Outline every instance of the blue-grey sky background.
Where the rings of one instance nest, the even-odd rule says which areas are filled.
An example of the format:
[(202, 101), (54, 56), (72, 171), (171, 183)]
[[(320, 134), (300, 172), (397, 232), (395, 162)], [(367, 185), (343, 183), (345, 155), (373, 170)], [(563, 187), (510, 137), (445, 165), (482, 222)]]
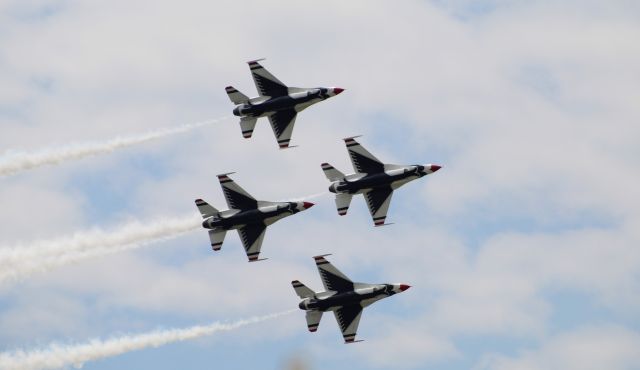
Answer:
[(279, 151), (266, 119), (260, 120), (251, 140), (242, 139), (236, 117), (185, 133), (86, 159), (31, 170), (0, 178), (0, 248), (55, 238), (97, 226), (109, 230), (133, 220), (155, 220), (197, 213), (193, 200), (199, 197), (222, 209), (225, 204), (215, 174), (235, 171), (234, 180), (259, 199), (281, 200), (319, 193), (328, 188), (319, 163), (328, 162), (346, 173), (351, 168), (342, 138), (362, 133), (361, 144), (388, 163), (438, 163), (444, 169), (395, 192), (388, 217), (393, 226), (373, 229), (363, 197), (355, 197), (348, 216), (339, 217), (328, 194), (313, 200), (317, 207), (269, 227), (261, 254), (270, 260), (249, 265), (236, 233), (228, 233), (222, 252), (212, 253), (204, 229), (142, 248), (83, 261), (0, 286), (0, 351), (37, 348), (52, 342), (68, 343), (271, 313), (296, 307), (298, 301), (289, 283), (294, 278), (317, 290), (322, 286), (310, 256), (332, 252), (331, 262), (356, 281), (409, 283), (413, 289), (371, 306), (362, 316), (358, 345), (344, 345), (334, 318), (325, 315), (316, 334), (307, 333), (303, 311), (226, 333), (86, 363), (84, 369), (359, 369), (640, 369), (640, 125), (640, 5), (634, 1), (323, 1), (144, 1), (1, 0), (0, 13), (0, 150), (33, 150), (70, 143), (99, 140), (230, 115), (232, 107), (223, 88), (231, 84), (249, 96), (257, 95), (245, 61), (266, 56), (265, 67), (291, 87), (340, 86), (347, 91), (300, 114), (290, 150)]

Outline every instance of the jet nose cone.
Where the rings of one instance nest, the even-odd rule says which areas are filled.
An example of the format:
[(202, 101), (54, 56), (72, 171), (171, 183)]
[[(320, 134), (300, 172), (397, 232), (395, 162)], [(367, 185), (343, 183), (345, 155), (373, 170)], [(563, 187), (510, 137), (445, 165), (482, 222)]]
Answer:
[(234, 108), (232, 112), (233, 112), (233, 115), (238, 116), (240, 116), (239, 109), (239, 107), (235, 107), (237, 108)]
[(304, 209), (308, 209), (314, 206), (316, 204), (309, 202), (303, 202), (303, 207)]
[(400, 284), (400, 288), (399, 286), (400, 291), (402, 291), (402, 292), (410, 288), (412, 286), (404, 284)]
[(430, 168), (431, 171), (434, 172), (435, 172), (441, 169), (441, 166), (437, 165), (431, 165)]
[(341, 88), (335, 87), (337, 88), (333, 88), (334, 94), (337, 95), (343, 92), (344, 90), (345, 89)]

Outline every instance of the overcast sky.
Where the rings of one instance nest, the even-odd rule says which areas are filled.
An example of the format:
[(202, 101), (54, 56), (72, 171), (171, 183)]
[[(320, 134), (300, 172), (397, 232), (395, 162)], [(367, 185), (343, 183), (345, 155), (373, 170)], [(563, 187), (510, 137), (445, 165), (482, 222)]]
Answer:
[(396, 191), (386, 220), (395, 225), (374, 229), (362, 196), (355, 196), (348, 216), (338, 217), (330, 194), (313, 199), (317, 206), (268, 228), (261, 254), (270, 260), (248, 264), (236, 232), (229, 233), (221, 252), (212, 253), (206, 231), (198, 229), (171, 240), (62, 266), (0, 285), (0, 351), (39, 348), (53, 342), (68, 343), (267, 314), (297, 307), (298, 301), (289, 282), (296, 278), (316, 290), (322, 287), (311, 256), (332, 252), (331, 261), (355, 281), (410, 283), (412, 289), (371, 306), (363, 313), (356, 345), (344, 345), (335, 319), (325, 314), (317, 333), (307, 333), (303, 311), (213, 336), (86, 363), (83, 369), (296, 369), (353, 368), (516, 370), (520, 369), (640, 369), (640, 4), (631, 0), (595, 1), (442, 0), (426, 1), (144, 1), (0, 0), (0, 156), (148, 132), (156, 129), (229, 116), (233, 108), (223, 88), (230, 84), (251, 97), (257, 94), (245, 61), (266, 56), (263, 65), (286, 84), (299, 87), (336, 86), (347, 89), (340, 95), (311, 108), (299, 115), (291, 143), (300, 147), (279, 151), (266, 119), (260, 119), (252, 139), (243, 139), (236, 118), (98, 156), (0, 177), (0, 248), (30, 245), (98, 227), (109, 231), (135, 220), (150, 222), (198, 214), (192, 200), (201, 197), (220, 209), (225, 205), (215, 174), (235, 171), (234, 180), (260, 200), (281, 200), (322, 193), (328, 188), (319, 163), (328, 162), (346, 173), (352, 170), (342, 138), (362, 133), (361, 143), (382, 161), (401, 164), (434, 163), (444, 166), (440, 171)]

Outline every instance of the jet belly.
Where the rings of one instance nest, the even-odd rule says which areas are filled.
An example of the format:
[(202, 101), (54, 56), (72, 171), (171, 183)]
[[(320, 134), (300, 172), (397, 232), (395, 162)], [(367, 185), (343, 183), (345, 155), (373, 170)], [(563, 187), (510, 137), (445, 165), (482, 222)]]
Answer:
[(342, 193), (357, 194), (365, 192), (375, 188), (384, 187), (389, 186), (393, 182), (393, 178), (385, 173), (378, 173), (374, 174), (368, 174), (358, 179), (343, 181), (337, 184), (334, 188), (337, 192)]
[(292, 96), (288, 95), (278, 97), (270, 98), (260, 103), (254, 104), (246, 104), (238, 106), (237, 111), (239, 116), (262, 117), (267, 116), (275, 112), (283, 110), (295, 109), (298, 112), (315, 103), (321, 101), (313, 96), (309, 96), (305, 93), (297, 93)]
[(369, 304), (380, 299), (387, 297), (389, 295), (382, 289), (377, 289), (372, 288), (362, 291), (358, 290), (346, 292), (337, 293), (322, 299), (318, 299), (310, 304), (309, 308), (313, 307), (313, 309), (321, 311), (332, 311), (341, 307), (357, 304), (361, 305), (365, 302)]
[(249, 224), (263, 224), (265, 219), (265, 214), (256, 209), (250, 210), (242, 210), (227, 217), (209, 219), (204, 222), (203, 226), (211, 229), (219, 227), (228, 230), (237, 229)]

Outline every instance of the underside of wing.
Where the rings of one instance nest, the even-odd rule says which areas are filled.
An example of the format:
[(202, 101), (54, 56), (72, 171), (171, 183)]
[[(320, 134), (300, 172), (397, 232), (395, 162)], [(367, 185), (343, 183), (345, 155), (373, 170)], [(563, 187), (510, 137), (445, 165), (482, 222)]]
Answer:
[(345, 275), (336, 268), (322, 256), (314, 257), (318, 271), (321, 277), (324, 286), (326, 290), (339, 292), (350, 291), (354, 289), (354, 283)]
[(377, 173), (384, 172), (384, 164), (369, 152), (357, 142), (353, 137), (344, 139), (354, 170), (360, 173)]
[(385, 222), (393, 191), (391, 188), (381, 188), (372, 190), (363, 194), (366, 201), (375, 226), (380, 226), (385, 224)]
[(227, 203), (230, 208), (235, 209), (240, 209), (244, 210), (257, 208), (257, 200), (253, 198), (250, 194), (228, 177), (228, 174), (217, 175)]
[(274, 76), (260, 64), (256, 61), (252, 61), (248, 63), (257, 89), (260, 95), (273, 97), (280, 96), (288, 95), (288, 87)]
[(245, 249), (245, 251), (250, 262), (253, 262), (258, 260), (261, 247), (264, 237), (266, 229), (266, 226), (262, 225), (249, 225), (242, 228), (238, 229), (238, 233)]
[(277, 140), (278, 144), (281, 149), (288, 147), (290, 142), (296, 118), (297, 114), (295, 110), (291, 109), (287, 110), (278, 111), (268, 117), (272, 128)]
[(359, 324), (363, 308), (359, 305), (350, 305), (348, 306), (344, 306), (334, 311), (335, 316), (338, 323), (340, 327), (345, 343), (349, 343), (354, 342)]

